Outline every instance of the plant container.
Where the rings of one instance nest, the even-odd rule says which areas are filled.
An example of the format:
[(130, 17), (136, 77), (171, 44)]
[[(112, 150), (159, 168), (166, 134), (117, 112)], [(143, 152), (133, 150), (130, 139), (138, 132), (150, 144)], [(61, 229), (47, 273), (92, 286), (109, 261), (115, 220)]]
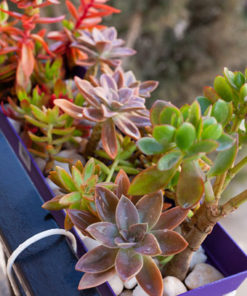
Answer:
[[(63, 211), (49, 213), (41, 207), (42, 203), (52, 198), (53, 194), (42, 174), (9, 121), (0, 110), (0, 157), (1, 161), (0, 176), (0, 185), (1, 189), (0, 196), (1, 203), (0, 212), (0, 233), (3, 240), (7, 255), (26, 239), (41, 231), (59, 226), (63, 228), (64, 215)], [(61, 295), (61, 290), (63, 296), (84, 295), (92, 296), (96, 295), (111, 296), (115, 295), (107, 283), (100, 286), (96, 289), (92, 289), (79, 292), (76, 288), (83, 273), (75, 272), (76, 257), (65, 242), (64, 238), (53, 237), (45, 239), (34, 245), (24, 252), (17, 261), (16, 268), (21, 278), (22, 287), (32, 295)], [(247, 276), (247, 256), (221, 226), (217, 224), (202, 246), (208, 257), (208, 263), (216, 267), (226, 277), (215, 282), (181, 294), (185, 296), (194, 296), (223, 295), (237, 289)], [(78, 247), (77, 257), (79, 257), (87, 250), (74, 230), (71, 231), (76, 235)], [(41, 293), (41, 287), (45, 292)]]

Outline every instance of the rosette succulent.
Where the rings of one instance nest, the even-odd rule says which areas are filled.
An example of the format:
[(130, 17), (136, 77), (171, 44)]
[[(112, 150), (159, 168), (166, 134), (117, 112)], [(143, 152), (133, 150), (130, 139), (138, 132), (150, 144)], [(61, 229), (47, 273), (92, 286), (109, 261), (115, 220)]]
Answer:
[(98, 63), (103, 64), (107, 64), (113, 67), (118, 66), (121, 62), (121, 58), (128, 56), (134, 55), (136, 53), (135, 50), (122, 46), (125, 42), (121, 39), (117, 39), (117, 32), (114, 27), (110, 27), (102, 30), (96, 29), (98, 28), (93, 28), (92, 32), (86, 30), (80, 31), (80, 36), (76, 38), (75, 42), (70, 45), (73, 47), (78, 48), (87, 54), (88, 58), (77, 62), (81, 65), (86, 66), (92, 66)]
[(78, 119), (84, 118), (95, 123), (102, 128), (101, 137), (103, 147), (109, 156), (114, 159), (117, 154), (117, 145), (116, 126), (123, 134), (127, 135), (136, 140), (140, 139), (139, 127), (150, 125), (149, 119), (146, 114), (145, 99), (136, 94), (135, 88), (123, 87), (123, 83), (117, 83), (117, 78), (107, 74), (102, 74), (100, 78), (98, 86), (94, 85), (87, 80), (83, 80), (76, 76), (75, 80), (76, 84), (80, 91), (83, 95), (88, 104), (88, 107), (80, 107), (70, 102), (63, 100), (55, 100), (55, 104), (61, 108), (65, 112), (71, 116)]
[(186, 218), (188, 211), (178, 207), (162, 212), (163, 206), (163, 195), (161, 191), (151, 194), (143, 196), (135, 205), (129, 198), (122, 194), (120, 199), (111, 191), (101, 186), (97, 186), (95, 200), (96, 210), (101, 221), (90, 225), (85, 230), (101, 244), (80, 258), (76, 266), (76, 269), (85, 273), (82, 278), (79, 285), (79, 289), (85, 289), (96, 286), (105, 282), (116, 272), (124, 282), (135, 276), (138, 282), (148, 295), (159, 296), (163, 294), (163, 285), (162, 276), (156, 264), (152, 258), (159, 255), (166, 256), (179, 253), (187, 247), (187, 243), (182, 236), (173, 230), (177, 226)]

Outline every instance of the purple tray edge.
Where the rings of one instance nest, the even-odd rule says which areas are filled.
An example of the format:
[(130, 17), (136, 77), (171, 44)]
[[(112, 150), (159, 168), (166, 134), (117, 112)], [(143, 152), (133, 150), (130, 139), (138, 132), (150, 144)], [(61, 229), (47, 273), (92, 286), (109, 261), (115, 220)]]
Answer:
[[(196, 289), (181, 294), (181, 296), (194, 296), (198, 295), (203, 296), (207, 296), (211, 293), (215, 293), (211, 295), (224, 295), (221, 293), (226, 293), (236, 289), (247, 276), (247, 256), (239, 247), (236, 243), (225, 231), (221, 225), (217, 224), (212, 234), (207, 239), (203, 245), (210, 259), (215, 262), (223, 274), (229, 273), (234, 275), (227, 276), (227, 277), (223, 279)], [(0, 109), (0, 127), (13, 149), (30, 176), (44, 200), (47, 201), (53, 197), (53, 193), (49, 187), (44, 177), (30, 153), (27, 151), (28, 154), (31, 161), (31, 169), (29, 170), (24, 162), (19, 155), (19, 142), (24, 147), (25, 147), (24, 143), (14, 129), (12, 125)], [(219, 235), (222, 238), (231, 242), (230, 245), (234, 244), (234, 252), (235, 256), (231, 256), (229, 257), (234, 265), (234, 269), (239, 268), (238, 264), (240, 263), (241, 267), (237, 274), (234, 274), (235, 271), (226, 272), (219, 262), (217, 256), (222, 254), (215, 254), (212, 252), (215, 242), (214, 238)], [(103, 296), (116, 296), (108, 283), (105, 283), (97, 288), (99, 293)], [(78, 246), (78, 251), (77, 253), (78, 257), (82, 256), (87, 250), (85, 246), (73, 228), (72, 231), (76, 238)], [(51, 212), (56, 221), (61, 228), (63, 228), (64, 212), (61, 211), (57, 212)], [(240, 261), (236, 260), (236, 256), (240, 257)], [(226, 248), (229, 252), (232, 248)], [(223, 245), (225, 249), (227, 245)], [(225, 253), (225, 250), (221, 253)]]

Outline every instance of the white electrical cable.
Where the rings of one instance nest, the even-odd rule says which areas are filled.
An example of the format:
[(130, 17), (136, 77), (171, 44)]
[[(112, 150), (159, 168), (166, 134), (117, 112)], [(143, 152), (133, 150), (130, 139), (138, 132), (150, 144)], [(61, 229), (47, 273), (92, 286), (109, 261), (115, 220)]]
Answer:
[(77, 252), (77, 245), (75, 237), (72, 233), (63, 229), (49, 229), (51, 230), (44, 231), (35, 235), (28, 239), (17, 247), (16, 249), (11, 255), (8, 260), (7, 265), (7, 275), (14, 293), (16, 296), (20, 296), (19, 290), (14, 280), (12, 269), (14, 263), (17, 257), (27, 248), (34, 243), (44, 238), (55, 235), (64, 235), (68, 237), (71, 242), (72, 247), (75, 253)]

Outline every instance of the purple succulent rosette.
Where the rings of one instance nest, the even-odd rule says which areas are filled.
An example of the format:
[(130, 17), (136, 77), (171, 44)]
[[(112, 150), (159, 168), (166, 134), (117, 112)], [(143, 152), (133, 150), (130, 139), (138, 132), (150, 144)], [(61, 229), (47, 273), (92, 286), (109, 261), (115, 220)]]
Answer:
[(114, 27), (110, 27), (102, 30), (95, 28), (91, 32), (86, 30), (80, 31), (80, 36), (71, 44), (71, 48), (72, 47), (78, 48), (88, 55), (88, 59), (79, 62), (84, 66), (93, 66), (98, 62), (107, 64), (112, 67), (116, 67), (120, 65), (121, 61), (121, 58), (128, 56), (135, 55), (136, 51), (132, 49), (123, 46), (125, 42), (121, 39), (117, 39), (117, 32)]
[[(102, 244), (81, 257), (76, 266), (77, 270), (85, 272), (79, 285), (79, 289), (85, 289), (99, 285), (108, 280), (116, 272), (121, 279), (125, 281), (135, 277), (143, 289), (150, 295), (162, 295), (163, 291), (163, 287), (162, 276), (152, 257), (159, 255), (166, 256), (179, 253), (187, 247), (187, 243), (182, 236), (173, 230), (177, 226), (186, 218), (188, 211), (178, 207), (162, 212), (163, 204), (163, 195), (161, 191), (143, 196), (135, 205), (129, 198), (122, 194), (119, 200), (122, 191), (121, 184), (118, 193), (114, 193), (105, 187), (97, 186), (95, 200), (96, 209), (101, 221), (90, 225), (85, 230), (98, 241)], [(70, 210), (69, 214), (76, 226), (86, 225), (85, 220), (88, 217), (80, 211), (81, 218), (78, 218), (78, 210)], [(121, 181), (118, 180), (118, 184), (125, 182), (124, 177), (120, 175)]]

